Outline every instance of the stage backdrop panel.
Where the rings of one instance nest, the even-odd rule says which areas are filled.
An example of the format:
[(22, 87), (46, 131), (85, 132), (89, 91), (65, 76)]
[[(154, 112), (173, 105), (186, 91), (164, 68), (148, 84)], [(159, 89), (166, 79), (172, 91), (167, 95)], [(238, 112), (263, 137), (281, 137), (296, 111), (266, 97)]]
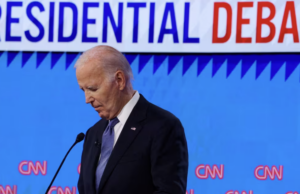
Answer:
[(272, 1), (250, 0), (246, 1), (238, 0), (145, 0), (113, 0), (99, 1), (75, 0), (71, 1), (65, 0), (42, 0), (38, 1), (32, 0), (0, 0), (0, 50), (19, 51), (68, 51), (81, 52), (99, 44), (110, 45), (123, 52), (159, 52), (163, 53), (172, 52), (188, 53), (231, 52), (300, 52), (299, 31), (300, 25), (300, 0), (284, 0)]
[[(300, 168), (299, 121), (300, 91), (299, 87), (300, 73), (300, 56), (290, 54), (270, 55), (202, 55), (125, 54), (131, 65), (134, 76), (133, 86), (151, 102), (175, 114), (181, 121), (184, 127), (188, 143), (189, 157), (189, 165), (187, 194), (295, 194), (300, 191), (299, 178)], [(44, 193), (64, 155), (72, 144), (79, 132), (84, 132), (100, 119), (91, 106), (85, 104), (84, 94), (77, 84), (73, 65), (81, 53), (0, 52), (0, 86), (1, 90), (0, 101), (0, 193), (23, 193), (29, 194)], [(77, 193), (76, 186), (80, 171), (80, 158), (83, 144), (79, 143), (71, 152), (54, 183), (50, 193)]]

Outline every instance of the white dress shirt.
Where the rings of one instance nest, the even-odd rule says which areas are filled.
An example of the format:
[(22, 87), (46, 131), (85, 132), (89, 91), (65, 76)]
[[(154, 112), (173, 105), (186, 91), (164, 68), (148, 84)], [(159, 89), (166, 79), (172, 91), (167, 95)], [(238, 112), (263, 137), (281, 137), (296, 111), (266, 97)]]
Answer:
[(131, 99), (123, 108), (117, 117), (119, 121), (114, 127), (114, 147), (116, 143), (126, 122), (133, 109), (137, 103), (140, 97), (139, 93), (137, 90), (134, 95)]
[[(114, 145), (113, 145), (114, 147), (116, 143), (126, 122), (133, 109), (137, 103), (140, 97), (140, 95), (138, 91), (136, 91), (134, 95), (128, 103), (126, 104), (118, 115), (117, 117), (119, 121), (114, 127)], [(100, 155), (99, 159), (100, 161), (101, 153)]]

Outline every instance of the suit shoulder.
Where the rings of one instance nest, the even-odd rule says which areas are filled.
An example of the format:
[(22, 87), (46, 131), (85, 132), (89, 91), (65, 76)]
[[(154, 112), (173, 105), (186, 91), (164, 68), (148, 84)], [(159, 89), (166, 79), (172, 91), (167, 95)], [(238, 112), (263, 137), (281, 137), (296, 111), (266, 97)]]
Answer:
[(175, 115), (168, 111), (151, 103), (150, 103), (148, 107), (147, 115), (149, 127), (148, 126), (149, 132), (150, 132), (153, 139), (162, 138), (170, 136), (172, 134), (177, 137), (184, 138), (185, 138), (184, 129), (182, 124), (180, 120)]
[(172, 123), (176, 121), (177, 123), (179, 120), (175, 115), (168, 111), (158, 106), (151, 103), (149, 103), (148, 111), (147, 115), (152, 118), (154, 119), (163, 120), (167, 122), (172, 122)]

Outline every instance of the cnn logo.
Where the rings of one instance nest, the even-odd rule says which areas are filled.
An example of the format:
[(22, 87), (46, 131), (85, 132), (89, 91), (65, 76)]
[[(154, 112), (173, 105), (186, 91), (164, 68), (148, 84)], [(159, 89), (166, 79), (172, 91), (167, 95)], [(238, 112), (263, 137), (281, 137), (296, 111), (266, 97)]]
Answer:
[[(254, 172), (255, 176), (258, 180), (267, 180), (267, 176), (268, 177), (272, 180), (276, 180), (275, 179), (276, 176), (278, 180), (282, 180), (283, 178), (283, 166), (281, 165), (279, 166), (279, 170), (276, 166), (272, 166), (271, 169), (267, 166), (260, 165), (256, 167)], [(261, 172), (263, 173), (260, 173)]]
[(35, 164), (31, 161), (23, 161), (19, 164), (18, 168), (19, 172), (23, 175), (29, 175), (33, 173), (38, 176), (39, 172), (43, 175), (46, 175), (47, 173), (47, 161), (43, 161), (43, 165), (41, 162), (37, 161)]
[(186, 194), (194, 194), (194, 190), (192, 189), (191, 188), (189, 192), (187, 191), (186, 190)]
[(77, 168), (77, 171), (79, 175), (80, 173), (81, 167), (81, 163), (80, 163)]
[(253, 194), (253, 191), (251, 190), (248, 192), (244, 191), (240, 192), (235, 190), (236, 191), (231, 190), (229, 191), (227, 191), (226, 194)]
[(67, 188), (66, 186), (64, 190), (62, 187), (58, 186), (59, 187), (53, 186), (52, 186), (47, 194), (52, 194), (52, 192), (56, 192), (56, 194), (76, 194), (76, 187), (72, 187), (72, 189), (67, 186)]
[(16, 185), (12, 185), (14, 186), (12, 187), (8, 185), (5, 186), (5, 189), (1, 184), (0, 186), (0, 194), (17, 194), (17, 186)]
[[(217, 165), (213, 165), (212, 167), (208, 165), (207, 165), (202, 164), (197, 166), (195, 172), (196, 176), (200, 179), (208, 179), (209, 177), (209, 176), (213, 179), (214, 179), (218, 176), (219, 179), (223, 179), (224, 175), (224, 166), (222, 163), (219, 168)], [(201, 173), (200, 170), (204, 169), (204, 173)]]

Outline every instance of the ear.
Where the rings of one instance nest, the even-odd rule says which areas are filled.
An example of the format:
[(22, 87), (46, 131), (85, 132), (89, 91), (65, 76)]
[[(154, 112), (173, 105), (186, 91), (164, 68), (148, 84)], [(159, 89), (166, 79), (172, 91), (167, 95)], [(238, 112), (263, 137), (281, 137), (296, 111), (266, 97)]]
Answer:
[(120, 70), (118, 70), (115, 75), (116, 81), (118, 85), (119, 90), (123, 90), (125, 88), (126, 84), (126, 78), (124, 72)]

